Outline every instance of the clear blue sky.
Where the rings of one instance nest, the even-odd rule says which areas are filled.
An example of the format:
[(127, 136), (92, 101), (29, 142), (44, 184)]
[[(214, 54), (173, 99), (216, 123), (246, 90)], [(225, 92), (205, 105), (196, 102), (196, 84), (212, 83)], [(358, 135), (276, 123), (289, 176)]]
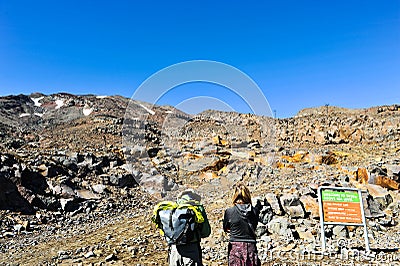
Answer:
[[(294, 116), (300, 109), (327, 104), (353, 108), (400, 103), (400, 1), (186, 1), (38, 1), (0, 0), (0, 95), (40, 92), (47, 94), (59, 92), (66, 92), (78, 94), (119, 95), (130, 97), (143, 81), (160, 69), (179, 62), (198, 59), (213, 60), (229, 64), (245, 72), (260, 86), (268, 100), (272, 109), (277, 111), (278, 117)], [(229, 96), (223, 88), (206, 84), (188, 84), (181, 87), (179, 97), (175, 94), (164, 97), (160, 103), (174, 105), (205, 90), (217, 99)], [(207, 104), (201, 104), (201, 108), (207, 109)]]

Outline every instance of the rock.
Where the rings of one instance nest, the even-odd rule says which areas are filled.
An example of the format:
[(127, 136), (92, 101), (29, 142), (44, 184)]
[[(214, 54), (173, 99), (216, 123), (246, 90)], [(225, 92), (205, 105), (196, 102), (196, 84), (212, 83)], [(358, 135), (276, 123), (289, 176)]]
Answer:
[(49, 186), (53, 195), (60, 196), (62, 192), (62, 190), (61, 186), (58, 185), (54, 186), (50, 183), (49, 182)]
[(7, 232), (9, 231), (3, 233), (4, 238), (5, 237), (7, 237), (11, 238), (15, 236), (16, 235), (12, 232)]
[(80, 189), (82, 190), (75, 190), (76, 196), (79, 198), (86, 200), (96, 199), (100, 199), (100, 197), (92, 192), (88, 190)]
[(319, 205), (316, 198), (315, 198), (310, 195), (304, 195), (300, 197), (300, 200), (303, 205), (306, 212), (310, 214), (312, 218), (319, 218)]
[(368, 184), (369, 179), (369, 175), (367, 171), (367, 169), (363, 168), (358, 168), (356, 174), (356, 180), (362, 184)]
[(138, 252), (138, 248), (134, 246), (131, 246), (126, 249), (128, 249), (128, 253), (129, 251), (132, 255), (136, 255)]
[(332, 231), (334, 236), (336, 236), (338, 238), (344, 238), (348, 237), (348, 232), (346, 226), (342, 226), (338, 225), (336, 226), (334, 226)]
[(21, 212), (25, 214), (32, 214), (35, 212), (33, 207), (26, 198), (23, 197), (15, 184), (7, 177), (11, 173), (0, 171), (0, 209), (6, 210), (17, 211)]
[(381, 206), (378, 201), (371, 197), (369, 197), (367, 198), (368, 206), (368, 213), (366, 210), (365, 213), (366, 217), (371, 218), (377, 218), (384, 217), (385, 215), (385, 214), (381, 208)]
[(85, 254), (84, 255), (85, 258), (87, 259), (93, 257), (95, 257), (96, 256), (93, 251), (90, 251)]
[(96, 256), (99, 257), (103, 255), (103, 251), (101, 249), (97, 249), (93, 251)]
[(255, 232), (257, 237), (259, 238), (264, 235), (267, 234), (268, 230), (267, 226), (263, 224), (259, 224), (257, 227)]
[(387, 227), (391, 226), (395, 226), (396, 224), (396, 223), (393, 218), (392, 216), (388, 216), (384, 218), (379, 220), (378, 223), (383, 226)]
[[(180, 166), (180, 170), (181, 169), (187, 172), (203, 172), (211, 170), (216, 171), (220, 170), (222, 167), (226, 165), (226, 161), (216, 156), (207, 156), (205, 157), (201, 157), (194, 159), (188, 159), (184, 164)], [(194, 157), (193, 156), (192, 154), (190, 158)]]
[(35, 194), (39, 194), (43, 195), (48, 187), (48, 185), (45, 178), (39, 174), (35, 172), (33, 172), (27, 169), (23, 170), (20, 176), (21, 180), (21, 185), (30, 190)]
[(394, 214), (399, 214), (400, 212), (400, 195), (399, 193), (394, 191), (391, 191), (389, 192), (393, 200), (393, 201), (387, 208), (387, 210), (391, 211)]
[(160, 150), (160, 148), (156, 147), (151, 147), (153, 148), (148, 148), (147, 152), (149, 157), (152, 158), (157, 156), (157, 154)]
[(66, 212), (71, 212), (76, 211), (80, 207), (79, 203), (77, 199), (73, 198), (66, 199), (62, 198), (61, 200), (60, 198), (60, 202), (62, 210)]
[(304, 240), (308, 242), (314, 242), (315, 240), (314, 235), (313, 237), (312, 231), (306, 228), (299, 228), (296, 230), (299, 236), (299, 238)]
[(77, 172), (78, 170), (78, 166), (75, 159), (71, 158), (66, 158), (62, 163), (63, 167), (67, 168), (67, 169), (72, 171), (73, 172)]
[(302, 204), (297, 195), (293, 194), (287, 194), (280, 197), (280, 201), (283, 208), (285, 212), (289, 214), (291, 218), (304, 218), (305, 216), (305, 212)]
[(69, 185), (65, 184), (61, 184), (60, 186), (61, 190), (60, 196), (64, 198), (71, 198), (76, 196), (76, 194), (73, 188), (72, 189)]
[[(111, 178), (112, 177), (108, 174), (101, 174), (96, 177), (101, 181), (101, 183), (104, 185), (113, 185), (110, 180)], [(117, 183), (116, 181), (115, 183)]]
[(121, 164), (117, 161), (110, 161), (109, 163), (110, 167), (109, 165), (110, 168), (114, 168), (120, 165)]
[(387, 173), (388, 177), (396, 181), (400, 181), (400, 165), (386, 165)]
[(58, 252), (58, 259), (61, 260), (65, 260), (71, 258), (68, 251), (61, 250), (59, 251)]
[(266, 202), (267, 201), (271, 207), (273, 211), (276, 215), (283, 215), (283, 213), (281, 205), (277, 197), (274, 193), (269, 193), (265, 195)]
[(164, 176), (160, 175), (156, 175), (152, 176), (146, 173), (142, 173), (142, 175), (139, 181), (141, 186), (146, 189), (147, 192), (151, 194), (163, 192), (167, 191), (168, 185), (168, 181)]
[(109, 181), (111, 185), (117, 186), (121, 188), (126, 187), (132, 187), (137, 185), (135, 178), (130, 174), (120, 174), (118, 175), (114, 175), (110, 176), (110, 180)]
[(259, 222), (260, 222), (265, 225), (269, 223), (272, 220), (273, 216), (273, 212), (271, 207), (267, 201), (264, 201), (265, 205), (263, 205), (260, 211), (259, 218)]
[(400, 186), (400, 183), (385, 176), (377, 176), (375, 179), (375, 184), (380, 186), (384, 188), (394, 189), (395, 190), (399, 190)]
[(106, 190), (106, 186), (102, 184), (95, 184), (97, 185), (92, 185), (92, 189), (95, 193), (100, 194), (106, 193), (105, 192)]
[(282, 217), (278, 217), (273, 219), (267, 224), (268, 232), (272, 234), (276, 234), (281, 236), (285, 239), (292, 239), (293, 237), (292, 231), (289, 228), (289, 221)]
[(278, 250), (285, 252), (290, 252), (288, 251), (294, 250), (294, 248), (298, 245), (295, 243), (292, 243), (288, 244), (282, 247), (279, 247)]
[(41, 208), (51, 211), (56, 211), (60, 209), (61, 207), (59, 200), (55, 196), (47, 195), (48, 196), (42, 195), (37, 195), (37, 196), (41, 201), (43, 203), (43, 207)]
[(67, 174), (65, 170), (60, 166), (58, 165), (54, 165), (52, 164), (47, 166), (47, 171), (44, 172), (48, 174), (44, 176), (51, 178), (52, 177), (54, 177), (59, 175), (63, 175)]
[[(137, 103), (131, 118), (125, 119), (128, 98), (110, 96), (97, 101), (95, 96), (78, 96), (60, 94), (53, 96), (44, 96), (40, 101), (41, 107), (27, 97), (0, 98), (0, 239), (0, 263), (27, 261), (37, 263), (31, 256), (36, 249), (26, 247), (56, 239), (66, 243), (65, 250), (76, 250), (70, 261), (60, 261), (72, 255), (69, 251), (55, 256), (42, 253), (44, 261), (55, 264), (119, 264), (103, 260), (112, 253), (122, 262), (135, 261), (134, 264), (162, 265), (165, 261), (154, 255), (157, 251), (166, 252), (166, 245), (150, 224), (149, 211), (159, 200), (175, 199), (178, 192), (171, 191), (185, 186), (196, 189), (202, 194), (213, 228), (220, 228), (221, 211), (229, 201), (230, 183), (243, 179), (255, 195), (260, 195), (262, 205), (260, 219), (256, 232), (259, 237), (260, 254), (267, 264), (270, 250), (284, 250), (296, 255), (305, 250), (319, 250), (319, 233), (316, 191), (322, 185), (368, 188), (360, 183), (384, 186), (388, 188), (365, 198), (366, 214), (373, 226), (370, 231), (372, 247), (398, 247), (399, 193), (397, 189), (399, 157), (400, 108), (382, 107), (363, 110), (347, 110), (331, 106), (301, 111), (295, 118), (277, 119), (244, 114), (207, 111), (198, 125), (189, 121), (193, 118), (169, 107), (152, 106), (150, 112)], [(203, 241), (204, 255), (208, 263), (223, 264), (226, 259), (224, 237), (216, 239), (213, 235)], [(68, 243), (62, 240), (65, 236), (77, 239), (89, 235), (95, 233), (93, 246), (75, 249), (86, 242)], [(337, 237), (346, 233), (330, 224), (327, 228), (328, 246), (334, 246)], [(358, 248), (363, 246), (362, 227), (350, 231)], [(121, 123), (130, 119), (146, 130), (126, 130)], [(22, 216), (18, 213), (24, 204), (36, 211), (39, 216)], [(89, 117), (81, 116), (84, 105), (94, 111)], [(7, 139), (15, 139), (15, 146), (8, 155)], [(16, 217), (31, 222), (29, 233)], [(339, 260), (324, 257), (326, 264), (338, 264)], [(135, 189), (130, 174), (144, 187)], [(36, 112), (44, 115), (40, 119), (36, 116), (18, 117)], [(121, 134), (128, 139), (126, 147), (121, 147)], [(143, 192), (142, 188), (153, 190), (152, 198)], [(166, 112), (175, 119), (173, 123), (165, 119)], [(197, 178), (203, 174), (211, 178), (203, 180)], [(353, 184), (353, 174), (361, 181)], [(282, 168), (276, 168), (276, 161), (282, 162)], [(273, 193), (282, 195), (281, 202)], [(121, 249), (121, 253), (113, 252), (115, 248)], [(212, 136), (220, 136), (212, 143)], [(184, 167), (195, 172), (189, 174)]]
[(24, 226), (20, 224), (16, 224), (15, 226), (14, 224), (14, 231), (17, 231), (19, 233), (22, 231), (23, 227)]
[(387, 189), (383, 188), (380, 186), (371, 184), (367, 184), (366, 187), (369, 193), (373, 198), (376, 201), (380, 204), (380, 209), (382, 210), (386, 209), (386, 208), (389, 204), (393, 202), (393, 199)]
[(108, 255), (105, 259), (105, 261), (110, 262), (110, 261), (114, 261), (118, 260), (117, 256), (115, 254), (112, 254)]
[(42, 164), (38, 166), (37, 169), (40, 174), (45, 177), (49, 176), (48, 175), (48, 167), (44, 164)]

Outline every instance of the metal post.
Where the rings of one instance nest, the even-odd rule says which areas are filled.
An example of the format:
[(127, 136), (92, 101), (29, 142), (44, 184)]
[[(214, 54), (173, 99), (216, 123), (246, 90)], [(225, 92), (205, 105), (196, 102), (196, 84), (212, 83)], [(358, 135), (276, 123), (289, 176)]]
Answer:
[(369, 253), (370, 251), (369, 241), (368, 237), (368, 233), (366, 221), (364, 209), (363, 203), (361, 190), (359, 188), (358, 191), (359, 196), (360, 200), (360, 203), (362, 218), (364, 229), (365, 244), (366, 248), (366, 252)]
[(322, 201), (322, 187), (319, 187), (318, 190), (319, 206), (320, 224), (321, 241), (322, 245), (322, 252), (324, 253), (326, 249), (326, 243), (324, 227), (324, 219)]

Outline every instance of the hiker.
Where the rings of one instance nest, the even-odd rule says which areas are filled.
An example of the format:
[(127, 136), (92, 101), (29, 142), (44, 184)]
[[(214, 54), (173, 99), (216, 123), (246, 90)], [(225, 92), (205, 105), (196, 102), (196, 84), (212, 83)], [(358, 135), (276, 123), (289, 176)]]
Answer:
[(223, 222), (223, 230), (230, 233), (230, 237), (228, 247), (228, 266), (257, 266), (261, 265), (258, 255), (256, 244), (256, 236), (255, 231), (257, 226), (259, 213), (261, 205), (259, 201), (255, 207), (252, 206), (251, 195), (249, 190), (242, 181), (234, 184), (232, 202), (233, 206), (225, 210)]
[(201, 239), (209, 236), (211, 232), (211, 228), (204, 208), (200, 202), (202, 197), (189, 189), (180, 193), (176, 202), (166, 201), (160, 202), (155, 208), (152, 219), (160, 229), (164, 235), (169, 245), (169, 255), (168, 253), (169, 266), (202, 266), (202, 252), (200, 244)]

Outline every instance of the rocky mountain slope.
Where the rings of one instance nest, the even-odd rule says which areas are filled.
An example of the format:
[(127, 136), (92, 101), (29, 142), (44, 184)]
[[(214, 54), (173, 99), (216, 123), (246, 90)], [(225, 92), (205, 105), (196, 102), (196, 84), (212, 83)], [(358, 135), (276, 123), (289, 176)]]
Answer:
[[(195, 116), (188, 115), (170, 106), (156, 106), (118, 96), (72, 95), (63, 93), (51, 95), (37, 94), (0, 97), (0, 264), (9, 265), (97, 264), (105, 262), (120, 265), (166, 265), (166, 245), (150, 221), (152, 208), (160, 199), (172, 199), (182, 189), (188, 187), (196, 189), (203, 197), (213, 230), (212, 236), (203, 242), (206, 265), (225, 265), (227, 238), (220, 227), (223, 211), (229, 203), (231, 184), (243, 179), (253, 191), (254, 200), (260, 200), (263, 206), (257, 233), (259, 237), (259, 249), (264, 265), (275, 263), (291, 263), (292, 257), (320, 251), (317, 188), (322, 185), (363, 188), (364, 203), (373, 253), (360, 256), (363, 263), (396, 263), (400, 257), (396, 251), (400, 245), (399, 225), (400, 131), (400, 105), (395, 105), (353, 110), (329, 106), (302, 110), (293, 118), (279, 119), (209, 110)], [(329, 256), (300, 258), (307, 263), (327, 262), (332, 265), (343, 263), (342, 251), (363, 251), (362, 227), (329, 226), (325, 229), (328, 237)], [(347, 249), (337, 245), (337, 241), (343, 239), (348, 241)], [(356, 262), (352, 256), (345, 261)]]

